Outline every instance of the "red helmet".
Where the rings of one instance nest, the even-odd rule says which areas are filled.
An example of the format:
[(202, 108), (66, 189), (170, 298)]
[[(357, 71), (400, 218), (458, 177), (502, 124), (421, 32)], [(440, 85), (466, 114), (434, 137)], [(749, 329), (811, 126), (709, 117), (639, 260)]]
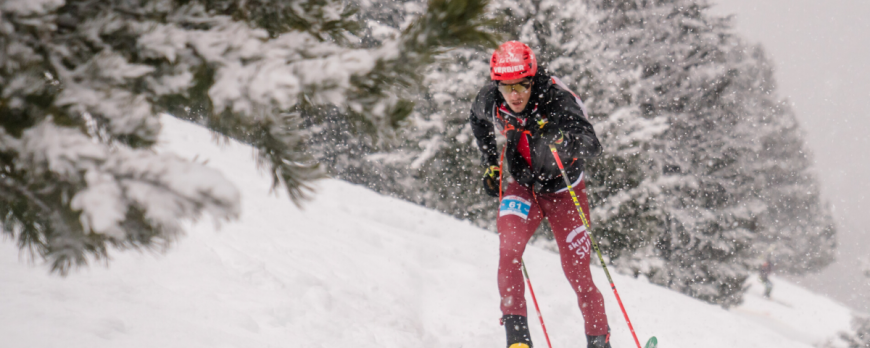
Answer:
[(491, 68), (491, 80), (509, 80), (534, 76), (537, 71), (537, 62), (534, 54), (530, 48), (525, 44), (518, 41), (509, 41), (504, 43), (493, 53), (490, 64)]

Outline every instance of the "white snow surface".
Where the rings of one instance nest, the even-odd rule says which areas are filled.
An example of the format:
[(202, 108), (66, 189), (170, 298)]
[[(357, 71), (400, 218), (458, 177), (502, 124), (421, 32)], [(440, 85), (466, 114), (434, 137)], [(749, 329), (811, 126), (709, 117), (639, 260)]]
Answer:
[[(115, 252), (108, 268), (97, 264), (62, 278), (47, 274), (47, 266), (30, 264), (8, 238), (0, 245), (0, 347), (504, 347), (496, 282), (498, 236), (457, 219), (338, 180), (322, 180), (315, 198), (299, 210), (281, 190), (270, 191), (271, 177), (257, 170), (251, 148), (234, 142), (216, 146), (211, 135), (200, 127), (165, 116), (160, 148), (220, 170), (242, 193), (242, 217), (217, 229), (209, 220), (188, 224), (188, 232), (165, 254)], [(850, 312), (843, 306), (775, 277), (774, 301), (761, 299), (761, 285), (754, 279), (744, 305), (728, 311), (632, 277), (614, 275), (614, 279), (641, 340), (657, 335), (661, 347), (747, 348), (810, 347), (848, 329)], [(529, 246), (525, 258), (554, 348), (585, 347), (582, 319), (573, 294), (561, 270), (558, 254)], [(614, 348), (627, 348), (635, 346), (601, 268), (593, 268), (594, 280), (604, 295)], [(529, 313), (535, 347), (547, 347), (534, 312)]]

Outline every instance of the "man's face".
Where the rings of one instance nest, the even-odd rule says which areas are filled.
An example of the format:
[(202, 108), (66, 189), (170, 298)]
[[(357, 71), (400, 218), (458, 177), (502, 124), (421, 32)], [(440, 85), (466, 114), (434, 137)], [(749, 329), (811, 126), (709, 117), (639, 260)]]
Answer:
[(531, 91), (532, 81), (527, 78), (522, 78), (518, 79), (499, 81), (499, 89), (511, 110), (517, 113), (522, 112), (528, 103), (531, 95)]

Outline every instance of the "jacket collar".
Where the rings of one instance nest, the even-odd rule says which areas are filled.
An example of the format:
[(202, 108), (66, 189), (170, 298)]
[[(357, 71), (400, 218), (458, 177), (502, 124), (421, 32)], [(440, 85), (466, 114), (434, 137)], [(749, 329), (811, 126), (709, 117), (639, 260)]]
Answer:
[(521, 128), (525, 128), (531, 121), (536, 119), (539, 117), (538, 106), (537, 100), (533, 105), (531, 99), (526, 107), (522, 112), (518, 113), (514, 112), (508, 107), (504, 101), (498, 106), (498, 111), (502, 114), (505, 119), (510, 118), (516, 119), (518, 124)]

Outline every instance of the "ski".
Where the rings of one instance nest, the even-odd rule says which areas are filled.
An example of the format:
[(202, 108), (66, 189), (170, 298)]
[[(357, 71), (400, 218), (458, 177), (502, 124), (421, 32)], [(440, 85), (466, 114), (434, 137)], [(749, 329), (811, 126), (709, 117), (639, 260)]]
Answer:
[(654, 336), (653, 336), (646, 343), (644, 348), (656, 348), (657, 346), (657, 338)]

